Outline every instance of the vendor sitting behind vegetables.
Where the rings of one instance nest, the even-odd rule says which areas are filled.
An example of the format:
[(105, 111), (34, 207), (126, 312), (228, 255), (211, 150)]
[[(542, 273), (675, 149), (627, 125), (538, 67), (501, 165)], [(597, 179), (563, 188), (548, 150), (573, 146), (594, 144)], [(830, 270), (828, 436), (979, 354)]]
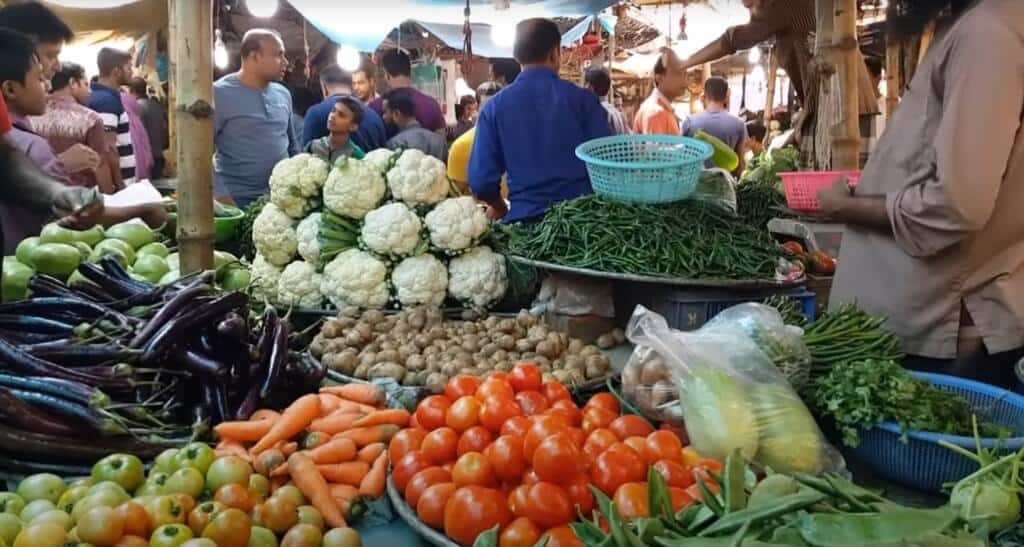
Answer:
[[(575, 148), (586, 141), (611, 135), (606, 112), (594, 93), (559, 78), (561, 36), (556, 23), (546, 19), (527, 19), (517, 24), (514, 56), (523, 69), (519, 76), (483, 107), (479, 116), (469, 164), (469, 183), (474, 196), (488, 205), (488, 213), (491, 218), (517, 222), (541, 217), (553, 203), (575, 198), (592, 192), (585, 164), (575, 156)], [(511, 209), (501, 197), (501, 178), (507, 172)]]
[[(818, 194), (823, 212), (847, 224), (831, 299), (833, 306), (853, 301), (870, 313), (889, 317), (887, 328), (901, 337), (909, 368), (970, 377), (1005, 387), (1014, 383), (1014, 364), (1024, 353), (1024, 226), (1020, 212), (1024, 199), (1024, 136), (1021, 123), (1024, 100), (1024, 3), (1019, 0), (953, 0), (953, 28), (929, 50), (854, 189), (842, 178)], [(890, 5), (889, 24), (899, 38), (918, 35), (924, 25), (952, 4), (949, 0), (905, 0)]]
[(349, 96), (339, 97), (328, 117), (327, 124), (329, 135), (311, 140), (305, 147), (305, 152), (312, 154), (327, 162), (331, 165), (342, 158), (350, 157), (361, 160), (365, 155), (363, 150), (350, 138), (358, 129), (362, 119), (362, 107), (357, 100)]

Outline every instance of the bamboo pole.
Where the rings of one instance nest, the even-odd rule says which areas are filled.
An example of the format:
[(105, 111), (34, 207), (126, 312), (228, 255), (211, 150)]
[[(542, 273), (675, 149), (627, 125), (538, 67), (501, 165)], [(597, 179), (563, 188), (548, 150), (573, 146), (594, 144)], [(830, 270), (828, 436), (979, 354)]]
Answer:
[(887, 42), (886, 51), (886, 64), (885, 68), (886, 96), (885, 105), (887, 118), (892, 117), (899, 103), (900, 95), (903, 79), (902, 74), (901, 43), (891, 39)]
[(851, 170), (859, 168), (860, 145), (859, 102), (858, 84), (859, 80), (859, 63), (863, 63), (859, 51), (857, 37), (857, 0), (835, 0), (834, 41), (839, 74), (840, 123), (835, 127), (832, 138), (833, 158), (833, 168), (840, 170)]
[(181, 259), (181, 273), (186, 273), (213, 268), (214, 238), (212, 180), (213, 131), (212, 0), (169, 0), (169, 13), (175, 33), (171, 58), (175, 60), (174, 69), (176, 89), (175, 98), (179, 213), (177, 236)]
[(777, 52), (774, 46), (769, 49), (769, 59), (766, 85), (767, 99), (764, 112), (763, 120), (765, 129), (769, 128), (774, 112), (774, 101), (777, 83), (777, 75), (779, 67), (779, 61)]

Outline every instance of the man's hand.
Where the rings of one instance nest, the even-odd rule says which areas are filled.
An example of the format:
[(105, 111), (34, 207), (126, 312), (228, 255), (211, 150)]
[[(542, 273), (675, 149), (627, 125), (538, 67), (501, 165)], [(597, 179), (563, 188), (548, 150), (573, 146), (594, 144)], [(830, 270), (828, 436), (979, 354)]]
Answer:
[[(70, 205), (64, 200), (55, 200), (54, 210), (60, 217), (58, 222), (62, 227), (78, 230), (85, 230), (90, 228), (101, 222), (105, 213), (105, 207), (102, 198), (98, 198), (91, 201), (83, 205)], [(77, 189), (71, 188), (69, 191)]]
[(62, 153), (57, 156), (66, 172), (70, 174), (77, 173), (84, 171), (97, 169), (100, 164), (100, 157), (93, 149), (80, 143), (76, 143)]
[(489, 219), (494, 220), (499, 220), (505, 217), (508, 212), (508, 207), (505, 201), (499, 198), (499, 199), (492, 203), (487, 203), (486, 213)]
[(828, 187), (819, 190), (817, 195), (820, 205), (820, 213), (827, 217), (840, 217), (842, 212), (853, 196), (849, 181), (846, 176), (840, 176)]

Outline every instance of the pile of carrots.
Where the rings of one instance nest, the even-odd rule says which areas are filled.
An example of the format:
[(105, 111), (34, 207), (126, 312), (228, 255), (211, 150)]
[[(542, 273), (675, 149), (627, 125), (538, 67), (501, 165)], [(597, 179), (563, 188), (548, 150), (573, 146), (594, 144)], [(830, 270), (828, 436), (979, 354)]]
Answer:
[(403, 409), (385, 408), (386, 395), (378, 385), (354, 383), (320, 388), (320, 393), (304, 395), (280, 412), (265, 409), (255, 412), (249, 420), (223, 422), (213, 428), (221, 440), (215, 450), (218, 456), (237, 456), (249, 462), (257, 472), (270, 478), (273, 489), (294, 483), (322, 514), (326, 522), (333, 527), (346, 526), (346, 517), (355, 502), (365, 497), (378, 498), (384, 493), (388, 463), (387, 445), (393, 435), (409, 424), (410, 413)]

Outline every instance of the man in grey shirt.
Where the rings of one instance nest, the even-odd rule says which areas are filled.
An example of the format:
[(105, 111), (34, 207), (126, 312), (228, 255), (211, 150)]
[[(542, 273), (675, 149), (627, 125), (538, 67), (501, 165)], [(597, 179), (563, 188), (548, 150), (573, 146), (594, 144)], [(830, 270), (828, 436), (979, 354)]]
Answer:
[(288, 66), (282, 40), (275, 31), (263, 29), (251, 29), (244, 35), (241, 46), (242, 67), (238, 72), (224, 76), (214, 84), (215, 116), (214, 136), (216, 149), (214, 191), (215, 196), (221, 198), (230, 196), (238, 206), (244, 207), (267, 192), (270, 173), (277, 162), (299, 152), (300, 148), (292, 116), (292, 101), (290, 91), (276, 81), (283, 77)]
[(406, 89), (396, 89), (385, 95), (383, 99), (383, 118), (385, 122), (393, 125), (398, 128), (398, 133), (387, 142), (387, 149), (417, 149), (428, 155), (435, 157), (443, 162), (447, 156), (446, 143), (444, 137), (437, 133), (426, 129), (420, 125), (415, 116), (415, 103)]
[(683, 135), (693, 137), (697, 130), (702, 130), (724, 142), (734, 150), (740, 159), (740, 163), (736, 172), (741, 173), (744, 169), (744, 159), (747, 135), (746, 125), (742, 119), (728, 111), (728, 105), (730, 92), (727, 81), (719, 77), (711, 77), (704, 83), (704, 95), (703, 100), (705, 108), (704, 112), (692, 116), (683, 122)]

